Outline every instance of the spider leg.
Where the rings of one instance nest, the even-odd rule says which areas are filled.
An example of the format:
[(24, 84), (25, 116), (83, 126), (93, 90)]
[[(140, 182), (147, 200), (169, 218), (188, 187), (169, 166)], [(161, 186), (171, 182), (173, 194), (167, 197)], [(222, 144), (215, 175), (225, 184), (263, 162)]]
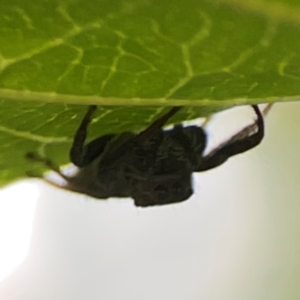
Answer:
[(74, 137), (73, 143), (71, 147), (69, 155), (70, 157), (71, 162), (80, 167), (82, 165), (84, 148), (84, 144), (87, 134), (87, 129), (92, 119), (92, 116), (97, 108), (97, 106), (95, 105), (90, 105), (88, 109), (77, 130)]
[[(199, 164), (194, 171), (197, 172), (205, 171), (216, 167), (224, 163), (230, 157), (247, 151), (255, 147), (260, 143), (264, 136), (264, 123), (263, 116), (259, 109), (257, 105), (251, 105), (257, 115), (257, 119), (255, 123), (245, 128), (226, 142), (206, 156), (201, 160)], [(246, 133), (253, 131), (253, 125), (257, 127), (257, 132), (251, 135), (244, 136), (246, 131)]]
[(141, 140), (145, 140), (149, 138), (153, 133), (154, 132), (161, 129), (173, 115), (174, 115), (183, 107), (179, 106), (178, 107), (174, 107), (169, 111), (161, 117), (153, 122), (150, 126), (143, 131), (139, 133), (136, 137), (136, 139)]
[(84, 145), (87, 135), (87, 129), (92, 119), (92, 117), (97, 108), (97, 105), (90, 105), (82, 121), (75, 134), (72, 146), (69, 154), (71, 162), (78, 167), (82, 167), (86, 166), (92, 162), (97, 156), (102, 153), (107, 143), (116, 135), (112, 134), (108, 134), (100, 137), (92, 141), (86, 145)]
[[(245, 138), (251, 134), (252, 134), (256, 131), (257, 127), (257, 123), (256, 122), (253, 124), (251, 124), (247, 126), (243, 129), (231, 137), (233, 138), (229, 139), (231, 140), (231, 142), (238, 140), (244, 139)], [(273, 105), (273, 103), (269, 104), (262, 110), (262, 114), (265, 118), (271, 109)], [(227, 144), (228, 142), (228, 141), (224, 143)], [(221, 146), (217, 147), (220, 148), (220, 147)]]

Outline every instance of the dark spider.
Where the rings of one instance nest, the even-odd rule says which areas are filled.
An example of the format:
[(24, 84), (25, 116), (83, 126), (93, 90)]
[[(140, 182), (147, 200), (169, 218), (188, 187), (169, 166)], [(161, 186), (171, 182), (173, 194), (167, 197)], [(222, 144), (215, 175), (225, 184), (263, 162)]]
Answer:
[[(79, 168), (74, 176), (66, 176), (50, 159), (41, 157), (34, 153), (28, 153), (27, 157), (44, 163), (52, 170), (65, 179), (66, 184), (63, 188), (102, 199), (112, 197), (132, 197), (136, 206), (142, 207), (175, 203), (185, 201), (193, 194), (192, 173), (206, 171), (221, 165), (232, 156), (250, 150), (260, 143), (264, 135), (264, 123), (262, 114), (257, 105), (252, 105), (257, 117), (255, 123), (245, 128), (207, 155), (203, 155), (207, 142), (207, 136), (202, 127), (176, 125), (170, 130), (161, 129), (171, 117), (179, 111), (182, 107), (174, 107), (168, 112), (140, 133), (124, 132), (120, 134), (106, 134), (84, 145), (86, 139), (88, 126), (97, 107), (93, 105), (89, 107), (79, 127), (76, 132), (70, 152), (70, 161)], [(56, 182), (46, 179), (49, 183), (59, 186)]]

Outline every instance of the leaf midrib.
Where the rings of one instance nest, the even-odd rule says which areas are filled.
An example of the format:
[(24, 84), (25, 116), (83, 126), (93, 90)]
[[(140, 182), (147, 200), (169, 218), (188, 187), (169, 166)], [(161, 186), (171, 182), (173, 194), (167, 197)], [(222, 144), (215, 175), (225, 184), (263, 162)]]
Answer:
[(289, 96), (285, 97), (277, 97), (255, 98), (246, 98), (241, 97), (224, 100), (208, 99), (199, 99), (189, 100), (191, 99), (161, 98), (121, 98), (109, 97), (107, 98), (95, 95), (91, 96), (85, 95), (87, 96), (65, 94), (61, 94), (53, 92), (38, 92), (26, 90), (17, 90), (0, 88), (0, 98), (21, 101), (36, 101), (50, 103), (60, 103), (79, 105), (91, 105), (93, 104), (107, 106), (150, 106), (209, 106), (222, 107), (238, 105), (262, 103), (270, 103), (280, 101), (299, 101), (300, 95)]

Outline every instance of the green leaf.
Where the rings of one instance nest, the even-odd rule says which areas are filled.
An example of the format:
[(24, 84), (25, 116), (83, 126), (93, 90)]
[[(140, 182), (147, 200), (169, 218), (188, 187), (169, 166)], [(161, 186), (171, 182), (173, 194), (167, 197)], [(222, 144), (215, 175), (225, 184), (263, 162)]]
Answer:
[(0, 185), (25, 176), (25, 171), (37, 168), (23, 157), (29, 151), (38, 151), (49, 156), (59, 163), (67, 163), (68, 152), (74, 131), (86, 109), (83, 105), (96, 104), (100, 106), (96, 120), (91, 127), (90, 138), (104, 133), (142, 129), (160, 114), (166, 106), (181, 105), (188, 106), (172, 122), (201, 116), (236, 105), (255, 103), (298, 100), (300, 92), (300, 2), (295, 0), (221, 0), (217, 1), (191, 0), (174, 0), (170, 1), (152, 0), (29, 0), (2, 0), (0, 4), (0, 136)]

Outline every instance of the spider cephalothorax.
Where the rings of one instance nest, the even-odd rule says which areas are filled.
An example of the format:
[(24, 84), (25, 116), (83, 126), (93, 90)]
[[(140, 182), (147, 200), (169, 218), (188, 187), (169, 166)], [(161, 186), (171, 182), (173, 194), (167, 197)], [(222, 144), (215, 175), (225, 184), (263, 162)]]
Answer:
[[(124, 132), (120, 134), (109, 134), (99, 137), (84, 146), (88, 127), (97, 106), (90, 106), (76, 132), (70, 152), (70, 161), (79, 168), (74, 176), (67, 176), (47, 158), (42, 158), (35, 154), (29, 153), (29, 157), (42, 161), (63, 178), (66, 182), (63, 188), (102, 199), (110, 197), (132, 197), (136, 206), (143, 207), (181, 202), (188, 199), (193, 193), (192, 173), (204, 171), (214, 168), (222, 164), (230, 157), (249, 150), (258, 145), (264, 136), (264, 123), (262, 114), (257, 105), (252, 105), (257, 117), (256, 123), (245, 128), (207, 155), (203, 155), (207, 142), (207, 136), (203, 128), (196, 126), (189, 126), (175, 125), (173, 129), (166, 130), (162, 129), (166, 122), (182, 107), (174, 107), (170, 111), (154, 122), (150, 126), (140, 133)], [(256, 131), (252, 130), (255, 124)], [(54, 181), (50, 183), (57, 185)]]

